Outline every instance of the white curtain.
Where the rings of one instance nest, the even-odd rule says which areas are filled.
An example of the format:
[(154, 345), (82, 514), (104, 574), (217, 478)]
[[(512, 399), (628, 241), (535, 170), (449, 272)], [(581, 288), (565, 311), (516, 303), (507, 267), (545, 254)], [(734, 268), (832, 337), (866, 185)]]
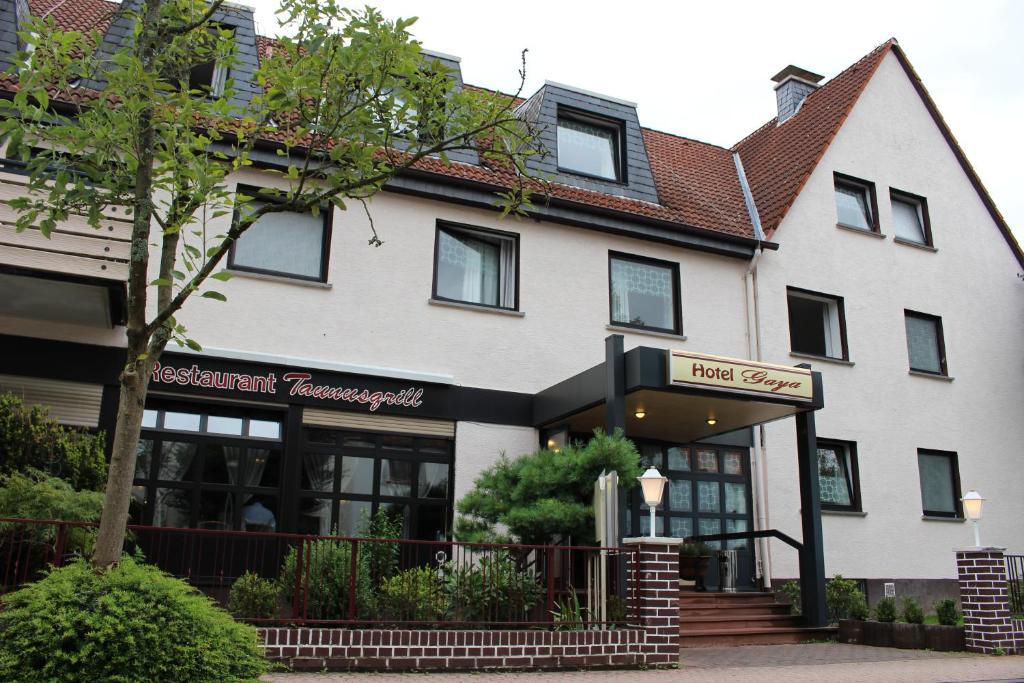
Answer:
[[(333, 490), (334, 466), (335, 457), (323, 457), (306, 452), (303, 457), (306, 476), (309, 482), (309, 489), (315, 491), (328, 492)], [(307, 501), (310, 506), (303, 510), (303, 515), (319, 519), (318, 526), (320, 535), (326, 535), (330, 533), (330, 501), (323, 499), (311, 499)]]
[(515, 308), (516, 302), (516, 263), (515, 242), (511, 239), (501, 239), (501, 269), (500, 273), (501, 289), (499, 305), (505, 308)]
[[(239, 266), (315, 278), (320, 276), (324, 223), (323, 214), (314, 217), (312, 213), (279, 212), (264, 215), (244, 233), (234, 245), (233, 263)], [(254, 211), (264, 203), (254, 201), (246, 204), (245, 210)]]
[(613, 260), (611, 268), (612, 274), (612, 320), (615, 322), (631, 322), (629, 307), (629, 286), (628, 267), (623, 263)]
[[(504, 291), (508, 286), (506, 273), (514, 274), (515, 266), (514, 244), (509, 240), (500, 239), (500, 244), (459, 232), (442, 230), (440, 234), (437, 292), (439, 296), (466, 302), (493, 305), (502, 305), (507, 296)], [(512, 298), (514, 303), (514, 281), (512, 281)], [(508, 268), (509, 261), (513, 267)]]

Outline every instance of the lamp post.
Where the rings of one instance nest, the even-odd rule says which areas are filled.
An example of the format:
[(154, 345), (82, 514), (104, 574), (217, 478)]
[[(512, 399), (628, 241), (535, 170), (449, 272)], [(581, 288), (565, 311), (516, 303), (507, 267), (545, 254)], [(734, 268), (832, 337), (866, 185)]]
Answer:
[(644, 501), (650, 508), (650, 537), (654, 538), (656, 535), (655, 528), (655, 508), (661, 503), (666, 482), (669, 481), (667, 477), (662, 476), (656, 468), (650, 467), (642, 476), (636, 477), (641, 484)]
[(970, 490), (965, 494), (961, 500), (963, 505), (965, 516), (972, 521), (974, 531), (975, 547), (981, 547), (979, 529), (979, 521), (982, 517), (985, 499), (975, 490)]

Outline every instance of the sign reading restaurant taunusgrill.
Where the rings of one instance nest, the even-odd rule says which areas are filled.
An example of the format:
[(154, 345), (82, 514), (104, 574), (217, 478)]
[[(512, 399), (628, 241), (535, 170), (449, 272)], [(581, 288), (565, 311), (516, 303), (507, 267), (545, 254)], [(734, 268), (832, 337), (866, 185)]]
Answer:
[(669, 352), (669, 385), (688, 386), (736, 391), (765, 395), (783, 396), (788, 398), (809, 401), (813, 399), (812, 371), (806, 369), (674, 350)]
[(176, 367), (156, 362), (151, 377), (153, 383), (223, 390), (234, 392), (257, 394), (273, 397), (299, 397), (367, 406), (370, 412), (375, 412), (383, 406), (418, 408), (423, 404), (424, 388), (413, 386), (392, 391), (319, 383), (313, 380), (311, 372), (289, 371), (278, 376), (273, 370), (263, 373), (248, 373), (201, 368), (197, 363)]

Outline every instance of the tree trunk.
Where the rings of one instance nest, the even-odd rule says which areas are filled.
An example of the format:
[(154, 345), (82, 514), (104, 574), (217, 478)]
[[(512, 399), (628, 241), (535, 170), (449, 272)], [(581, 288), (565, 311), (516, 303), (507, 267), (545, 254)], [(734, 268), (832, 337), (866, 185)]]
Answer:
[[(99, 531), (92, 559), (93, 567), (108, 568), (117, 564), (121, 557), (128, 519), (141, 426), (149, 379), (147, 371), (151, 363), (143, 362), (137, 365), (137, 371), (126, 370), (121, 374), (118, 412)], [(137, 357), (140, 352), (129, 348), (129, 357)]]

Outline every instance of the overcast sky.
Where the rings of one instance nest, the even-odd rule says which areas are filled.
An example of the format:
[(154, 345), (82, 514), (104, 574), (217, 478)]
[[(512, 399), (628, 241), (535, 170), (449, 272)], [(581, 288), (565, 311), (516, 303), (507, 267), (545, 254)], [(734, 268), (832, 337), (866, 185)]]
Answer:
[[(526, 95), (534, 92), (548, 79), (638, 103), (638, 115), (643, 126), (729, 147), (775, 115), (775, 98), (770, 77), (790, 62), (830, 78), (887, 39), (896, 36), (1019, 240), (1024, 241), (1024, 200), (1019, 169), (1024, 148), (1024, 3), (1010, 0), (939, 1), (867, 0), (845, 5), (831, 2), (660, 2), (632, 0), (578, 2), (523, 0), (504, 3), (480, 1), (366, 0), (390, 18), (419, 16), (411, 31), (425, 48), (461, 57), (465, 82), (508, 91), (517, 89), (520, 51), (528, 48)], [(279, 0), (241, 0), (257, 8), (258, 31), (269, 36), (279, 32), (273, 12)]]

